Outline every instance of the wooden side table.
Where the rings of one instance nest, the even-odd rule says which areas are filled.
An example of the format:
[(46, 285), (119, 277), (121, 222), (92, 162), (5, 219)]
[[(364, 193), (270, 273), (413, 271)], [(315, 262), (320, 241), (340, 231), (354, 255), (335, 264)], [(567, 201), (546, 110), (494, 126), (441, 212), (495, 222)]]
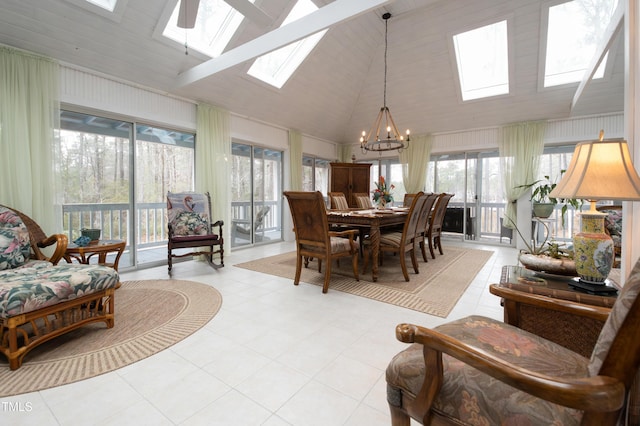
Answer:
[[(67, 262), (71, 263), (73, 259), (83, 264), (89, 264), (92, 257), (98, 255), (98, 264), (112, 267), (117, 271), (120, 258), (126, 246), (126, 242), (122, 240), (98, 240), (90, 242), (87, 246), (80, 247), (74, 243), (68, 244), (64, 257)], [(113, 263), (106, 263), (106, 258), (108, 253), (115, 253), (116, 253)]]
[[(526, 330), (559, 344), (583, 355), (589, 357), (611, 308), (615, 302), (617, 296), (592, 295), (574, 289), (570, 286), (571, 278), (541, 275), (520, 266), (503, 266), (500, 284), (491, 284), (489, 292), (502, 298), (502, 304), (504, 308), (504, 322)], [(544, 303), (550, 299), (571, 305), (581, 304), (584, 316), (579, 317), (568, 309), (563, 310), (561, 304)]]

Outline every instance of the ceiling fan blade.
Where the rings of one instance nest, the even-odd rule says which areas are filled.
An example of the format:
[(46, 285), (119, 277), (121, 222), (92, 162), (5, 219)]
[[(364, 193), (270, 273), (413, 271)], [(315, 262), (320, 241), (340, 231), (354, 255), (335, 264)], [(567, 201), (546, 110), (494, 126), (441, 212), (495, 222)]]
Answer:
[(180, 0), (180, 6), (178, 19), (177, 24), (178, 28), (184, 28), (189, 29), (194, 28), (200, 0)]

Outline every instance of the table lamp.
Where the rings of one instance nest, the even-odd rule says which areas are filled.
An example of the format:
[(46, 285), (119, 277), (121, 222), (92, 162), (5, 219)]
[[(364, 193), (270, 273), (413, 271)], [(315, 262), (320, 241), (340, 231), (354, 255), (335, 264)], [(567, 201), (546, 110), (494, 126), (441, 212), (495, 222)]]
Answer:
[(612, 267), (614, 258), (614, 250), (613, 239), (605, 232), (604, 221), (607, 214), (596, 211), (596, 200), (621, 200), (625, 201), (640, 200), (640, 178), (634, 168), (626, 140), (604, 140), (604, 132), (600, 131), (599, 141), (584, 142), (577, 144), (568, 169), (550, 195), (555, 198), (584, 199), (590, 201), (590, 211), (580, 212), (581, 222), (581, 230), (573, 236), (574, 258), (579, 279), (573, 282), (572, 286), (594, 293), (610, 292), (611, 288), (604, 284)]

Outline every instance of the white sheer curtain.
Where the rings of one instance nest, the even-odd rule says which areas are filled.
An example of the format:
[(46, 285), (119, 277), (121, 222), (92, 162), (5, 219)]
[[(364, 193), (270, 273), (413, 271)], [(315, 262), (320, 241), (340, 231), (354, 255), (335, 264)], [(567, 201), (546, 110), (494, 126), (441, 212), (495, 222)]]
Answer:
[(424, 190), (433, 142), (433, 137), (430, 135), (413, 136), (408, 148), (403, 150), (399, 156), (400, 162), (402, 166), (403, 182), (407, 193), (416, 193)]
[[(195, 181), (196, 191), (201, 192), (209, 191), (212, 199), (212, 215), (214, 220), (222, 219), (226, 225), (223, 229), (225, 239), (230, 242), (231, 208), (229, 195), (232, 153), (231, 152), (230, 117), (226, 110), (206, 104), (197, 104), (197, 130), (195, 148)], [(227, 245), (226, 250), (231, 246)]]
[(288, 134), (288, 138), (290, 157), (290, 190), (295, 191), (301, 191), (303, 182), (302, 163), (303, 159), (302, 140), (302, 136), (300, 132), (293, 130), (289, 130)]
[(513, 228), (513, 224), (517, 223), (517, 212), (515, 202), (529, 189), (520, 186), (532, 183), (537, 176), (540, 160), (544, 146), (544, 134), (546, 126), (546, 122), (525, 122), (505, 126), (502, 130), (502, 137), (499, 144), (500, 163), (505, 190), (506, 204), (504, 226)]
[(31, 216), (43, 229), (47, 234), (59, 232), (62, 227), (59, 209), (55, 208), (55, 177), (53, 171), (53, 152), (57, 145), (56, 140), (59, 118), (59, 65), (52, 60), (6, 47), (0, 47), (0, 203), (13, 207)]
[(352, 157), (352, 145), (350, 144), (342, 144), (337, 146), (338, 156), (338, 161), (341, 162), (351, 162), (352, 160), (351, 155)]

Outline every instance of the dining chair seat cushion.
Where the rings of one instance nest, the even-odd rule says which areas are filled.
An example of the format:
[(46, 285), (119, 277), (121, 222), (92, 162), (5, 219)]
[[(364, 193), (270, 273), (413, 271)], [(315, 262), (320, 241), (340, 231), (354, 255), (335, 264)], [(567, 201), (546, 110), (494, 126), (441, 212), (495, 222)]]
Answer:
[[(330, 237), (331, 251), (332, 254), (343, 252), (351, 252), (351, 245), (350, 240), (346, 238), (334, 237)], [(301, 248), (311, 251), (317, 251), (319, 252), (323, 250), (311, 245), (301, 244)]]
[[(443, 385), (431, 409), (448, 419), (459, 419), (468, 424), (537, 424), (576, 425), (580, 423), (582, 412), (545, 401), (514, 388), (450, 356), (442, 354), (444, 376)], [(488, 352), (497, 354), (508, 362), (529, 370), (556, 377), (584, 377), (588, 375), (588, 359), (568, 349), (535, 335), (502, 322), (479, 316), (470, 316), (435, 328), (435, 330)], [(413, 397), (418, 394), (425, 377), (425, 365), (422, 345), (416, 343), (396, 355), (386, 369), (387, 397), (389, 404), (401, 407), (402, 395), (408, 393)]]
[[(396, 232), (383, 233), (380, 237), (380, 246), (386, 246), (399, 247), (400, 245), (403, 233), (395, 231)], [(371, 240), (365, 238), (364, 244), (369, 245)]]

